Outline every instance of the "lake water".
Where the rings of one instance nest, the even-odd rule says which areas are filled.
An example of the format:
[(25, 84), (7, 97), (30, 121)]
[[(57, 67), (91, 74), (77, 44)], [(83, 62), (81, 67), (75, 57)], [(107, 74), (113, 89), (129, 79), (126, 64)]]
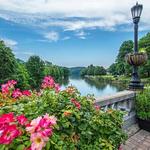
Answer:
[(120, 84), (116, 84), (105, 82), (99, 82), (101, 81), (94, 83), (93, 81), (86, 79), (81, 79), (79, 76), (78, 78), (70, 77), (67, 81), (62, 84), (61, 89), (65, 89), (66, 87), (71, 85), (76, 87), (79, 90), (82, 95), (93, 94), (97, 97), (106, 95), (110, 95), (115, 93), (119, 91), (121, 91), (125, 89), (125, 86)]

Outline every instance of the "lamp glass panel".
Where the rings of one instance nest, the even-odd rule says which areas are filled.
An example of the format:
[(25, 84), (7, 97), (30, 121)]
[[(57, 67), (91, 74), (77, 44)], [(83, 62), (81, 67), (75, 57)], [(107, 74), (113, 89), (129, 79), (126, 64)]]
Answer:
[(134, 10), (135, 12), (135, 16), (133, 17), (138, 17), (138, 7), (136, 6)]
[(140, 18), (142, 11), (142, 5), (140, 5), (138, 9), (138, 15)]
[(134, 8), (133, 6), (131, 10), (132, 15), (133, 19), (135, 17), (135, 13)]

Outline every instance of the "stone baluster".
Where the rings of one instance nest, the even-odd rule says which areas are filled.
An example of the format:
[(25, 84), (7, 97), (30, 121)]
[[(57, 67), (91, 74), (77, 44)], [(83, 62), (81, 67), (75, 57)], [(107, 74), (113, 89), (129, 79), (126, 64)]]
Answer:
[(120, 92), (119, 92), (113, 95), (105, 96), (100, 98), (96, 98), (95, 104), (96, 102), (96, 104), (101, 106), (104, 111), (105, 111), (110, 108), (112, 109), (121, 110), (126, 112), (126, 115), (124, 117), (124, 127), (125, 129), (129, 127), (130, 126), (135, 123), (136, 120), (135, 117), (134, 100), (136, 95), (135, 92), (131, 91), (122, 91)]

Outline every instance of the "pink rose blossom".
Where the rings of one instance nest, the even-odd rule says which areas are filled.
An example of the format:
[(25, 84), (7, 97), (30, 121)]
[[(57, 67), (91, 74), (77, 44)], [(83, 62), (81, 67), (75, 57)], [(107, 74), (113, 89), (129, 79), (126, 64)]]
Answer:
[(55, 84), (55, 91), (58, 93), (60, 90), (60, 85), (59, 84)]
[(15, 125), (11, 125), (7, 126), (7, 127), (3, 132), (0, 138), (0, 144), (10, 144), (13, 140), (14, 139), (20, 135), (21, 133), (17, 128), (17, 126)]
[(54, 79), (52, 77), (48, 76), (47, 76), (45, 77), (44, 78), (42, 84), (42, 88), (54, 88), (55, 84)]
[(17, 84), (17, 81), (13, 80), (10, 80), (6, 83), (10, 86), (8, 87), (11, 87)]
[(34, 133), (39, 125), (40, 121), (42, 118), (43, 117), (39, 117), (37, 118), (32, 120), (30, 124), (30, 126), (29, 124), (26, 128), (26, 131), (30, 133)]
[(21, 116), (17, 116), (17, 121), (20, 122), (18, 123), (22, 125), (26, 125), (26, 124), (28, 120), (24, 115), (19, 115)]
[(25, 96), (31, 96), (31, 92), (29, 90), (25, 90), (21, 93)]
[(55, 125), (57, 120), (58, 119), (54, 116), (49, 116), (49, 114), (45, 114), (44, 116), (45, 120), (46, 118), (47, 120), (50, 124), (51, 125)]
[(9, 114), (4, 114), (1, 116), (0, 117), (0, 124), (2, 124), (9, 123), (14, 121), (14, 114), (12, 113), (7, 113)]
[(40, 133), (39, 132), (31, 134), (31, 138), (30, 139), (32, 143), (31, 145), (31, 149), (34, 150), (42, 150), (43, 147), (45, 147), (46, 143), (49, 139), (50, 138), (46, 137)]
[(1, 88), (3, 94), (8, 94), (9, 92), (9, 85), (7, 84), (3, 84), (2, 83)]
[(22, 96), (22, 91), (21, 93), (20, 89), (15, 89), (12, 94), (13, 99), (14, 98), (18, 98)]

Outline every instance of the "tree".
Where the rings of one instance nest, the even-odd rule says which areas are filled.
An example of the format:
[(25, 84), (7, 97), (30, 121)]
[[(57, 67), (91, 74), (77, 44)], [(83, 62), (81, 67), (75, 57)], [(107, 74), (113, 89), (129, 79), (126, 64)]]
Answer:
[(0, 78), (1, 82), (5, 82), (7, 80), (14, 78), (15, 75), (17, 70), (17, 64), (14, 54), (13, 54), (11, 49), (5, 45), (3, 41), (0, 41)]
[(118, 74), (117, 65), (118, 64), (114, 63), (108, 68), (108, 72), (112, 74), (113, 75), (117, 75)]
[(31, 56), (28, 60), (26, 64), (27, 69), (29, 73), (31, 80), (31, 86), (34, 88), (39, 88), (39, 87), (41, 83), (42, 78), (43, 80), (44, 74), (44, 67), (45, 69), (44, 61), (42, 59), (41, 60), (39, 56)]
[(91, 64), (92, 65), (88, 66), (87, 73), (87, 75), (94, 75), (94, 66)]
[(147, 53), (148, 59), (146, 64), (140, 67), (140, 74), (145, 77), (150, 77), (150, 33), (148, 33), (148, 34), (139, 40), (139, 47), (140, 51), (143, 51)]
[(98, 66), (99, 70), (100, 70), (99, 75), (106, 75), (107, 73), (106, 69), (102, 66)]
[(129, 40), (127, 41), (125, 41), (121, 44), (118, 55), (117, 54), (116, 62), (112, 65), (110, 69), (107, 69), (111, 71), (111, 72), (114, 71), (113, 74), (118, 75), (129, 75), (131, 73), (132, 69), (132, 67), (128, 64), (127, 63), (125, 60), (125, 56), (129, 53), (133, 52), (133, 41)]
[(24, 90), (25, 89), (30, 89), (30, 83), (29, 85), (30, 78), (29, 74), (24, 64), (18, 63), (17, 72), (15, 79), (16, 79), (18, 83), (17, 82), (17, 87)]
[(117, 68), (119, 76), (120, 75), (126, 75), (124, 74), (129, 75), (131, 73), (131, 69), (132, 70), (130, 65), (126, 63), (128, 62), (125, 61), (125, 56), (129, 53), (133, 52), (133, 41), (129, 40), (128, 41), (124, 41), (121, 46), (119, 50), (119, 53), (116, 60), (117, 64)]
[(97, 75), (106, 75), (106, 73), (107, 73), (105, 68), (101, 66), (95, 66), (91, 65), (86, 68), (83, 68), (80, 73), (82, 77), (83, 76), (88, 75), (94, 75), (92, 76)]

